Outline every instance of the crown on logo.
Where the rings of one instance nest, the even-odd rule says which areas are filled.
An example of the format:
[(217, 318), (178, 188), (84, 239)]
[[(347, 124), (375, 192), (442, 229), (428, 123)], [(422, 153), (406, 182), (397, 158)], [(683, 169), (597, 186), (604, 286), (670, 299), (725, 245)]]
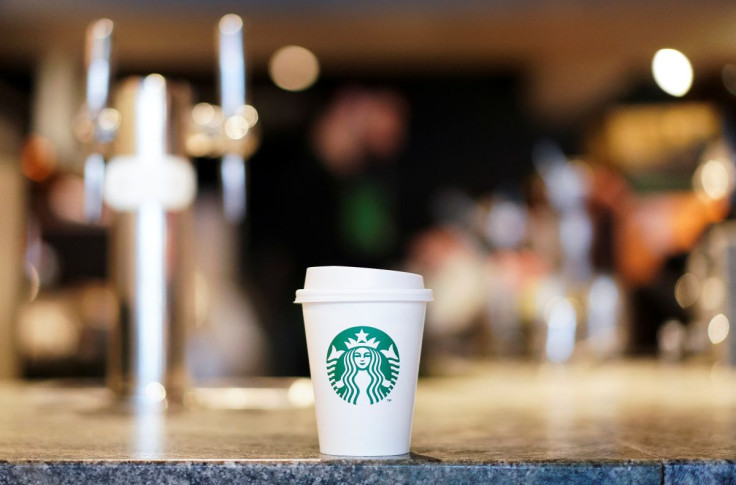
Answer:
[(368, 333), (367, 335), (362, 329), (356, 334), (357, 340), (350, 338), (344, 343), (348, 349), (352, 349), (358, 347), (368, 347), (376, 349), (380, 343), (379, 341), (376, 341), (375, 337), (367, 340)]

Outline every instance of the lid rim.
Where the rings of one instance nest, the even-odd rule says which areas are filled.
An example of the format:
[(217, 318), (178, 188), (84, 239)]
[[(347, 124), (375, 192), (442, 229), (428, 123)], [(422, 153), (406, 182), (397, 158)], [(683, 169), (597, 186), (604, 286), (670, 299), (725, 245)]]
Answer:
[(337, 289), (333, 290), (319, 289), (301, 289), (296, 291), (296, 298), (294, 303), (345, 302), (357, 301), (364, 302), (377, 301), (375, 302), (387, 301), (428, 302), (433, 300), (433, 296), (432, 289)]

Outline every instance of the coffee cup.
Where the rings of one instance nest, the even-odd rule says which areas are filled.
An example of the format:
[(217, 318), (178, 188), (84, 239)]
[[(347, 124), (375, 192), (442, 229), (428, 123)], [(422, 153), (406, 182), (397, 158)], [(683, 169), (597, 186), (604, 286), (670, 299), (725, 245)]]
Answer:
[(413, 273), (367, 268), (328, 266), (308, 268), (304, 288), (296, 292), (296, 300), (303, 308), (311, 377), (313, 385), (320, 451), (325, 454), (343, 456), (390, 456), (409, 453), (414, 404), (423, 332), (426, 303), (432, 300), (432, 291), (424, 288), (422, 276)]

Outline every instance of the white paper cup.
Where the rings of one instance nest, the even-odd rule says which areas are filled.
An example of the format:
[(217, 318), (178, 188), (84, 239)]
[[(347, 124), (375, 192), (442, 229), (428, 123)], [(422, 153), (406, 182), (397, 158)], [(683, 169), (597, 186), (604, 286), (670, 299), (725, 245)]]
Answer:
[(426, 302), (432, 301), (432, 291), (424, 288), (422, 276), (416, 274), (375, 269), (331, 266), (308, 268), (304, 288), (297, 291), (296, 303), (301, 303), (303, 307), (311, 376), (314, 389), (320, 451), (324, 454), (346, 456), (389, 456), (409, 453), (415, 394), (423, 331)]

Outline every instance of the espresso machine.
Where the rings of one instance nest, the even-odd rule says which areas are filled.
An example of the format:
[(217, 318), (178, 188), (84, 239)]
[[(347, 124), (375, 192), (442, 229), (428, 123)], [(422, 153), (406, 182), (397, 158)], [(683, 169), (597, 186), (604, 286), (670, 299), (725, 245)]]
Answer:
[(92, 221), (99, 220), (106, 205), (113, 214), (110, 238), (110, 272), (118, 303), (117, 325), (110, 332), (107, 378), (109, 386), (124, 404), (154, 408), (181, 401), (188, 382), (185, 361), (186, 331), (193, 318), (192, 218), (191, 207), (197, 192), (196, 173), (189, 157), (198, 155), (219, 156), (224, 213), (229, 221), (238, 222), (245, 216), (246, 184), (246, 160), (255, 148), (257, 115), (253, 107), (246, 104), (245, 63), (243, 45), (243, 20), (230, 13), (221, 18), (216, 29), (219, 57), (220, 106), (201, 103), (193, 107), (191, 87), (185, 82), (170, 80), (158, 74), (128, 78), (114, 83), (111, 57), (115, 25), (110, 19), (100, 19), (88, 27), (86, 61), (86, 101), (75, 130), (87, 149), (84, 171), (86, 217)]

